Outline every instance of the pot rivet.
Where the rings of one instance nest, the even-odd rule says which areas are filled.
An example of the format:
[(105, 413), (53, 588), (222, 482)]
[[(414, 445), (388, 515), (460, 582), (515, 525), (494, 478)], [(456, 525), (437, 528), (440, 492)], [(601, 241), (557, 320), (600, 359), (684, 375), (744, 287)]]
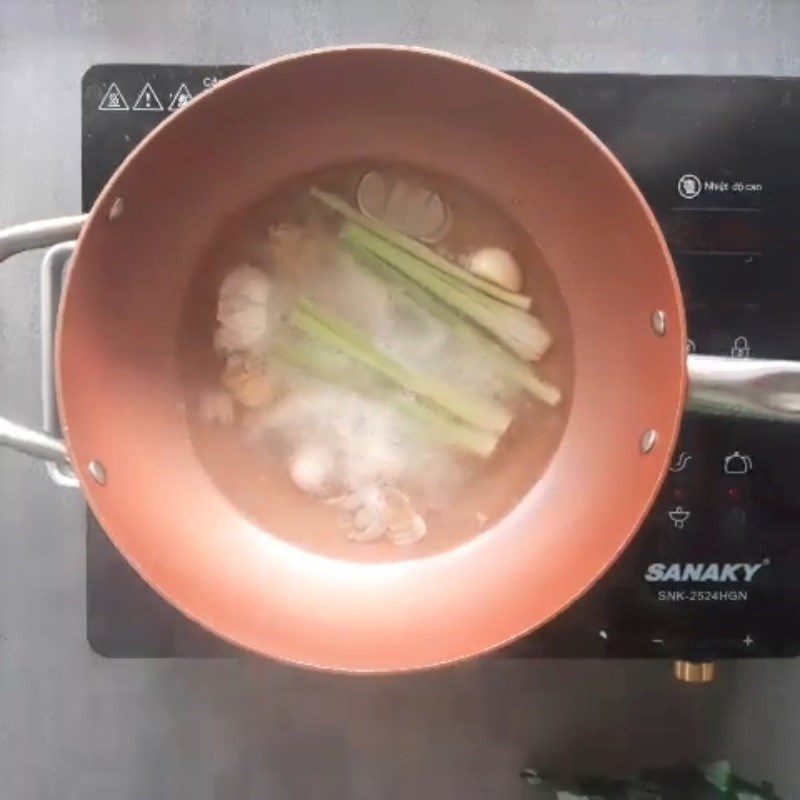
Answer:
[(640, 441), (640, 448), (642, 453), (646, 454), (651, 452), (657, 443), (658, 435), (654, 429), (648, 429), (643, 434)]
[(654, 331), (658, 336), (663, 336), (666, 331), (666, 313), (661, 310), (655, 310), (651, 317), (651, 324)]
[(124, 209), (124, 201), (122, 197), (117, 197), (114, 201), (108, 213), (108, 219), (112, 221), (118, 218), (122, 213)]
[(100, 485), (105, 485), (107, 481), (107, 474), (104, 466), (99, 460), (92, 460), (88, 466), (88, 471), (92, 478)]

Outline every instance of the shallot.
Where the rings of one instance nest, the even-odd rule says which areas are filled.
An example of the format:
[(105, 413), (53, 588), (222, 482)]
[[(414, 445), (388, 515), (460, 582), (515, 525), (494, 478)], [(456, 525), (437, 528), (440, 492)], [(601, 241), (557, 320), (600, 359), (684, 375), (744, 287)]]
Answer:
[(328, 450), (322, 447), (309, 444), (303, 447), (294, 454), (289, 465), (289, 469), (292, 480), (300, 489), (310, 494), (321, 495), (330, 489), (334, 476), (335, 462), (333, 454)]
[(467, 267), (470, 272), (502, 288), (512, 292), (520, 292), (523, 285), (523, 277), (521, 269), (511, 253), (504, 249), (497, 247), (483, 247), (472, 253), (467, 262)]

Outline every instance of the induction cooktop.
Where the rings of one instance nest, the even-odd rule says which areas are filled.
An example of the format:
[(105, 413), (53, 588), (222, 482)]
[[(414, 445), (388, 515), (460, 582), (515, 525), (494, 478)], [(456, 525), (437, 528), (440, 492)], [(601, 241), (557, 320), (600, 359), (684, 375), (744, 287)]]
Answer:
[[(689, 327), (688, 352), (734, 356), (800, 359), (800, 323), (797, 312), (800, 279), (800, 79), (630, 75), (517, 73), (518, 77), (549, 94), (587, 124), (623, 162), (653, 207), (670, 245), (685, 296)], [(730, 657), (797, 655), (800, 646), (800, 431), (788, 425), (687, 416), (666, 482), (641, 531), (615, 565), (583, 598), (547, 625), (499, 654), (521, 657), (643, 657), (702, 660)], [(242, 66), (103, 64), (88, 69), (82, 83), (82, 186), (84, 211), (89, 209), (100, 189), (128, 152), (169, 114)], [(87, 636), (92, 649), (107, 657), (227, 656), (237, 652), (178, 613), (150, 589), (118, 554), (90, 512), (87, 525)]]

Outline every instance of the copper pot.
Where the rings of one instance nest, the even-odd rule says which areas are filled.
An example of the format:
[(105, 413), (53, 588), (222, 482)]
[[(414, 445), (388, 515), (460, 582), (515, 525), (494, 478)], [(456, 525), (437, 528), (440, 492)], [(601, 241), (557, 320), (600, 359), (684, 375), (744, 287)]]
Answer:
[[(670, 256), (653, 214), (623, 167), (587, 128), (546, 96), (513, 78), (461, 58), (412, 48), (352, 47), (301, 54), (248, 69), (203, 94), (158, 127), (124, 161), (87, 215), (12, 228), (0, 235), (0, 257), (80, 235), (60, 309), (57, 344), (58, 401), (66, 443), (0, 420), (0, 442), (32, 455), (70, 460), (94, 513), (118, 548), (148, 583), (185, 614), (234, 643), (277, 659), (338, 670), (393, 672), (447, 663), (493, 649), (545, 623), (585, 591), (619, 555), (646, 515), (667, 469), (688, 393), (684, 307)], [(363, 157), (417, 163), (477, 185), (535, 237), (554, 271), (572, 323), (575, 372), (569, 415), (561, 442), (540, 478), (493, 528), (442, 553), (379, 564), (317, 555), (287, 542), (245, 517), (211, 482), (189, 440), (174, 355), (182, 309), (200, 255), (219, 220), (294, 175)], [(691, 396), (706, 409), (791, 420), (800, 419), (800, 371), (795, 363), (689, 357)], [(309, 525), (297, 511), (296, 526)]]

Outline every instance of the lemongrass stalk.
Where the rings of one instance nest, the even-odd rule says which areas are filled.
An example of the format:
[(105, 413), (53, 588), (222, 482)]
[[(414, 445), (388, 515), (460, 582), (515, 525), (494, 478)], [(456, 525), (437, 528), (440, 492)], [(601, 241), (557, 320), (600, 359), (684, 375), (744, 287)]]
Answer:
[(396, 390), (382, 390), (376, 387), (367, 388), (353, 385), (348, 379), (352, 371), (339, 369), (331, 364), (331, 349), (324, 345), (311, 346), (297, 343), (282, 343), (274, 346), (270, 354), (324, 382), (366, 395), (387, 403), (414, 421), (428, 433), (442, 443), (481, 457), (488, 457), (494, 451), (499, 437), (491, 432), (468, 425), (434, 407), (419, 401)]
[(537, 360), (546, 352), (552, 342), (552, 337), (540, 321), (533, 316), (517, 308), (513, 308), (483, 295), (468, 286), (456, 287), (424, 262), (365, 228), (354, 223), (348, 223), (343, 229), (341, 235), (344, 241), (352, 243), (375, 254), (403, 274), (495, 336), (510, 349), (526, 361)]
[(559, 388), (538, 376), (531, 365), (525, 362), (481, 328), (454, 310), (402, 273), (394, 269), (378, 256), (354, 242), (346, 240), (344, 243), (356, 263), (375, 276), (396, 286), (421, 308), (480, 349), (504, 371), (508, 377), (539, 400), (550, 406), (559, 405), (562, 396)]
[(418, 241), (397, 231), (384, 223), (367, 217), (336, 195), (313, 187), (310, 191), (312, 196), (348, 219), (358, 223), (375, 234), (419, 258), (431, 267), (464, 283), (505, 304), (525, 310), (530, 308), (530, 298), (523, 294), (510, 291), (472, 273), (456, 264), (452, 263), (435, 251)]
[(408, 369), (374, 345), (364, 332), (342, 319), (320, 308), (307, 299), (302, 299), (290, 315), (290, 323), (308, 336), (334, 347), (355, 360), (372, 368), (397, 385), (474, 426), (501, 434), (507, 429), (513, 417), (506, 408), (496, 403), (469, 396), (437, 379)]

